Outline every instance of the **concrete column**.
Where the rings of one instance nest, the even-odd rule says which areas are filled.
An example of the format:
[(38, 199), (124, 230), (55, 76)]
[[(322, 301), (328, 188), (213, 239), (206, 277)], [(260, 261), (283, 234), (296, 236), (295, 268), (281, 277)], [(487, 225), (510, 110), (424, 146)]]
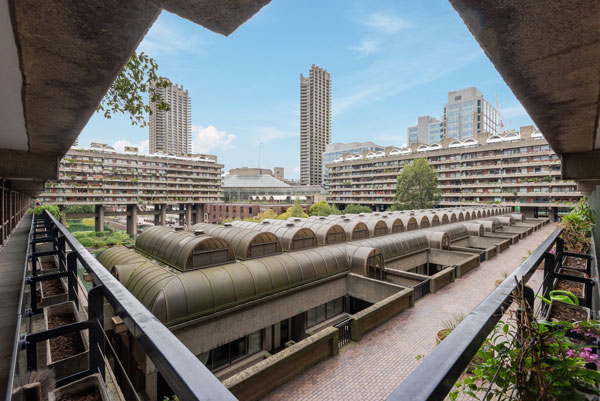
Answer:
[(163, 204), (158, 206), (160, 207), (160, 225), (165, 226), (166, 224), (166, 213), (167, 205)]
[(127, 232), (135, 241), (137, 234), (137, 204), (133, 204), (131, 205), (127, 205)]
[(103, 232), (104, 230), (104, 206), (102, 205), (95, 205), (95, 231), (98, 232)]
[(196, 223), (203, 223), (205, 222), (204, 215), (205, 205), (203, 204), (197, 204), (195, 205), (196, 215)]
[(185, 224), (185, 204), (180, 204), (179, 207), (178, 222), (180, 226), (184, 226)]
[(193, 205), (191, 204), (186, 204), (185, 207), (186, 211), (185, 218), (185, 225), (190, 226), (192, 225), (192, 209)]
[(66, 227), (67, 221), (66, 205), (60, 205), (59, 208), (61, 213), (61, 217), (60, 221), (62, 225)]
[[(154, 212), (155, 210), (154, 219), (154, 225), (161, 225), (161, 212), (160, 214), (161, 209), (161, 205), (154, 205)], [(160, 213), (155, 213), (158, 212)]]

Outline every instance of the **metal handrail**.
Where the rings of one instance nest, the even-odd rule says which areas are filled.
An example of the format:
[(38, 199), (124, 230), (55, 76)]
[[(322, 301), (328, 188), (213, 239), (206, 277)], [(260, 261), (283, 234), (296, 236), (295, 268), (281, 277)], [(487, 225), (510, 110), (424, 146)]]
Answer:
[(47, 218), (63, 237), (81, 264), (92, 277), (96, 288), (101, 289), (103, 295), (112, 306), (117, 314), (122, 320), (171, 388), (180, 399), (187, 400), (232, 400), (236, 399), (194, 354), (136, 298), (90, 254), (68, 230), (53, 216), (45, 211)]
[(510, 303), (512, 291), (516, 289), (517, 284), (515, 278), (520, 282), (527, 282), (542, 261), (549, 262), (554, 266), (554, 255), (547, 253), (557, 241), (563, 229), (558, 228), (554, 231), (528, 258), (476, 307), (467, 316), (411, 373), (406, 379), (397, 386), (386, 400), (393, 401), (439, 400), (444, 399), (465, 370)]

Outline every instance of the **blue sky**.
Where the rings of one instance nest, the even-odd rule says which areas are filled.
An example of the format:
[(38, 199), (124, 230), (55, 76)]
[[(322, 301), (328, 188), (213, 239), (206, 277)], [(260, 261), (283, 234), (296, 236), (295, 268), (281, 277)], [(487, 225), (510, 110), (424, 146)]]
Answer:
[[(298, 178), (299, 171), (299, 73), (307, 75), (311, 65), (316, 64), (330, 72), (332, 79), (332, 142), (373, 141), (382, 145), (401, 145), (406, 143), (406, 128), (415, 124), (419, 115), (441, 116), (448, 91), (477, 86), (493, 105), (497, 94), (505, 123), (511, 128), (532, 124), (531, 120), (449, 3), (443, 0), (418, 2), (327, 0), (275, 0), (227, 38), (170, 13), (163, 12), (138, 48), (158, 60), (160, 74), (189, 89), (192, 101), (193, 151), (217, 155), (227, 172), (231, 168), (259, 165), (259, 143), (263, 143), (261, 167), (283, 166), (287, 178)], [(148, 128), (132, 127), (127, 116), (116, 116), (108, 121), (96, 112), (80, 135), (79, 144), (85, 146), (94, 141), (118, 145), (133, 144), (147, 150)]]

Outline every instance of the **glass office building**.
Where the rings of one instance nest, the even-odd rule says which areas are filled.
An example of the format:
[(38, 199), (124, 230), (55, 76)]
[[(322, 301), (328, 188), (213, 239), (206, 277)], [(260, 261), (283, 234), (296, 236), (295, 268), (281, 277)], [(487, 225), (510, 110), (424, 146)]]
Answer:
[(497, 110), (485, 100), (482, 93), (475, 87), (448, 92), (448, 102), (444, 107), (444, 115), (443, 119), (445, 132), (444, 136), (449, 138), (458, 139), (464, 139), (476, 136), (481, 133), (487, 133), (489, 136), (498, 134), (497, 127), (499, 118)]

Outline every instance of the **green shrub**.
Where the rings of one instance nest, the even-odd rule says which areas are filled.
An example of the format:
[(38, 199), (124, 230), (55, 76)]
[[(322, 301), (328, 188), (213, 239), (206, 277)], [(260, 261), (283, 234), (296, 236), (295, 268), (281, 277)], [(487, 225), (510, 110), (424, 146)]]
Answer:
[(54, 205), (39, 205), (41, 206), (36, 206), (33, 210), (29, 209), (28, 213), (32, 213), (35, 215), (42, 215), (45, 210), (46, 210), (51, 214), (57, 219), (60, 219), (62, 215), (58, 206)]
[(344, 214), (351, 214), (368, 213), (372, 212), (372, 211), (371, 207), (354, 204), (349, 204), (344, 210)]

